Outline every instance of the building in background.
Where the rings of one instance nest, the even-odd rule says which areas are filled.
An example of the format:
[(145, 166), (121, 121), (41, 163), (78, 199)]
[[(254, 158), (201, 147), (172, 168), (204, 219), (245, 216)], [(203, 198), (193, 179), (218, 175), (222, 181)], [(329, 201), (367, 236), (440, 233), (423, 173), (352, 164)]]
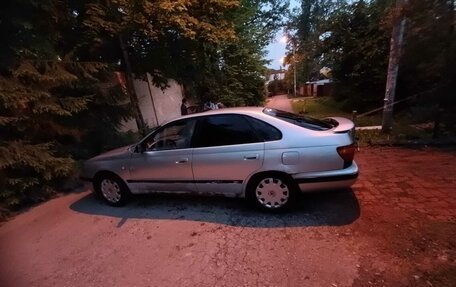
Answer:
[(285, 78), (285, 76), (286, 70), (281, 68), (277, 70), (273, 69), (269, 69), (268, 71), (268, 75), (269, 75), (267, 78), (266, 83), (268, 83), (274, 80), (284, 80)]
[(299, 94), (300, 96), (309, 97), (316, 97), (331, 96), (333, 93), (333, 84), (331, 79), (322, 79), (324, 80), (312, 81), (306, 82), (306, 83), (299, 86)]
[[(148, 127), (155, 127), (168, 120), (181, 116), (180, 111), (180, 107), (183, 97), (183, 90), (181, 85), (174, 80), (170, 79), (168, 81), (168, 86), (164, 89), (158, 87), (153, 84), (152, 76), (148, 73), (145, 79), (134, 79), (134, 86), (138, 99), (141, 112)], [(137, 126), (134, 118), (131, 119), (122, 123), (120, 130), (124, 132), (131, 131), (138, 131)], [(123, 73), (117, 72), (116, 75), (116, 79), (126, 93), (126, 83)]]

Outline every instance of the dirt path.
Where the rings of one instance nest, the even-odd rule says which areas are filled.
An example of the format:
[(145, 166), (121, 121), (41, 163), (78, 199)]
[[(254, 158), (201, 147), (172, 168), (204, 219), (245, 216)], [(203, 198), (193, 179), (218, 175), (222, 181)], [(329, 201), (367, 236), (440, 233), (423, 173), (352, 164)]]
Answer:
[(114, 208), (101, 204), (86, 192), (62, 196), (34, 208), (4, 223), (0, 228), (0, 285), (5, 287), (38, 286), (266, 286), (440, 286), (456, 286), (456, 208), (456, 152), (427, 149), (376, 148), (362, 150), (357, 156), (362, 175), (353, 190), (305, 195), (300, 201), (296, 210), (286, 214), (271, 215), (254, 211), (240, 199), (169, 196), (142, 196), (124, 208)]
[(289, 100), (287, 95), (278, 95), (276, 96), (270, 97), (268, 103), (265, 105), (268, 107), (274, 108), (285, 111), (292, 112), (293, 112), (291, 104), (291, 101)]

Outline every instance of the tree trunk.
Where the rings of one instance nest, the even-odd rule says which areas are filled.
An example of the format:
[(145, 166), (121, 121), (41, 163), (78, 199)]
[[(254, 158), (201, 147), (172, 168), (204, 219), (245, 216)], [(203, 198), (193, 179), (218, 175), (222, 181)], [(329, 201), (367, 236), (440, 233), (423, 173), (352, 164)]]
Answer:
[(148, 73), (146, 73), (147, 80), (149, 92), (151, 100), (152, 106), (154, 113), (156, 121), (156, 126), (159, 126), (159, 122), (157, 113), (154, 99), (152, 91), (152, 76)]
[(127, 90), (130, 98), (130, 101), (133, 107), (133, 115), (137, 124), (138, 130), (142, 135), (146, 135), (146, 125), (142, 114), (140, 108), (138, 98), (136, 92), (134, 88), (133, 75), (131, 66), (125, 41), (119, 33), (118, 37), (125, 65), (125, 69), (126, 69), (125, 73)]
[[(387, 79), (384, 103), (382, 126), (382, 132), (389, 132), (392, 130), (393, 120), (393, 105), (395, 98), (395, 94), (397, 79), (399, 65), (399, 61), (401, 54), (403, 40), (403, 36), (405, 28), (405, 18), (403, 15), (398, 19), (394, 19), (395, 22), (393, 26), (392, 34), (390, 42), (390, 48), (389, 61), (387, 75)], [(396, 9), (401, 9), (408, 0), (397, 0), (396, 5)]]
[(441, 83), (441, 91), (438, 91), (439, 100), (436, 113), (434, 119), (433, 138), (436, 139), (440, 136), (441, 123), (443, 114), (445, 111), (445, 101), (452, 96), (452, 89), (451, 85), (455, 75), (453, 64), (452, 66), (454, 56), (453, 53), (453, 48), (455, 24), (454, 17), (455, 1), (453, 0), (448, 2), (447, 13), (445, 16), (449, 24), (448, 31), (448, 35), (446, 38), (446, 43), (444, 52), (445, 58), (445, 65), (443, 69)]

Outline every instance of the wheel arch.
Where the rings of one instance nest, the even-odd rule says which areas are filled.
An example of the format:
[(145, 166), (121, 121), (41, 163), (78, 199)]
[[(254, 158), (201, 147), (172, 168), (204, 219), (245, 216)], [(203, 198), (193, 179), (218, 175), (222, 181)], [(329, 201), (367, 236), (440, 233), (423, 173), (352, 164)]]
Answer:
[(271, 175), (277, 175), (286, 178), (292, 184), (294, 189), (297, 191), (299, 186), (297, 184), (291, 175), (287, 173), (282, 171), (273, 170), (269, 170), (267, 171), (262, 171), (252, 174), (247, 180), (243, 191), (246, 198), (249, 196), (249, 192), (251, 189), (252, 184), (254, 184), (257, 179), (264, 176)]
[(97, 184), (100, 179), (105, 176), (111, 177), (115, 177), (116, 179), (120, 180), (129, 193), (131, 193), (131, 191), (128, 185), (123, 178), (114, 172), (109, 170), (100, 170), (95, 173), (93, 177), (93, 187), (95, 192), (99, 192), (98, 188), (98, 184)]

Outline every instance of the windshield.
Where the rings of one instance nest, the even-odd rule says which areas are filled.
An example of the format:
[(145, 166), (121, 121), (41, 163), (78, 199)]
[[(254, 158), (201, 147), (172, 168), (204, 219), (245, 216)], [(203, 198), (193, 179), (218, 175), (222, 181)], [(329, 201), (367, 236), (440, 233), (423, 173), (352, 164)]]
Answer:
[(322, 131), (330, 129), (336, 125), (330, 121), (324, 121), (310, 117), (291, 113), (289, 112), (279, 110), (270, 108), (266, 108), (262, 111), (266, 114), (274, 117), (291, 123), (308, 129), (318, 131)]

